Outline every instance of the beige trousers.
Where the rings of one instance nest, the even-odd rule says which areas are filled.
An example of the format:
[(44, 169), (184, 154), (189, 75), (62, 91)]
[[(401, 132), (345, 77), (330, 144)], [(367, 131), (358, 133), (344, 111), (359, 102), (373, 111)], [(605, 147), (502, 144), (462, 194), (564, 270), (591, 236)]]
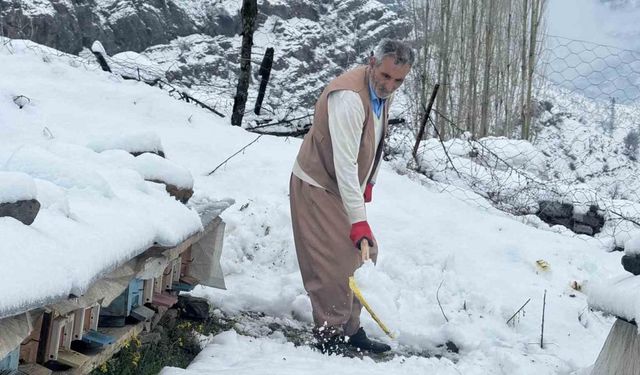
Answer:
[[(297, 256), (304, 286), (311, 300), (314, 321), (316, 328), (327, 327), (327, 331), (350, 335), (354, 334), (360, 326), (360, 314), (362, 306), (348, 286), (348, 279), (362, 264), (360, 253), (354, 246), (349, 236), (351, 227), (347, 214), (340, 198), (324, 189), (313, 186), (292, 175), (290, 182), (290, 203), (294, 238)], [(377, 258), (378, 246), (373, 246), (370, 250), (371, 259), (375, 262)]]

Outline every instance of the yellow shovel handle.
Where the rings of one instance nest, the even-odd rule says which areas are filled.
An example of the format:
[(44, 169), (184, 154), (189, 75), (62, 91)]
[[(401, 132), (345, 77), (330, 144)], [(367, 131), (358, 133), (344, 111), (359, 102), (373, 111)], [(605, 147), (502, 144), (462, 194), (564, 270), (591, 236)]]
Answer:
[[(349, 286), (350, 288), (358, 299), (369, 313), (374, 320), (384, 332), (388, 336), (392, 339), (395, 339), (394, 335), (391, 332), (375, 313), (365, 299), (357, 285), (355, 280), (352, 275), (349, 279)], [(368, 244), (367, 249), (368, 251)]]

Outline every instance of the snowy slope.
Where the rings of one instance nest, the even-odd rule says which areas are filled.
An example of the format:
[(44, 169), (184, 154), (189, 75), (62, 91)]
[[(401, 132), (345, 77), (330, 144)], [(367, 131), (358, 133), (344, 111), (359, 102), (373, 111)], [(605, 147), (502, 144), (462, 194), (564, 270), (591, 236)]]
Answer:
[[(327, 358), (304, 347), (295, 348), (279, 333), (255, 332), (256, 338), (225, 332), (216, 337), (187, 370), (166, 368), (162, 374), (232, 373), (237, 374), (293, 373), (325, 374), (328, 370), (338, 373), (549, 374), (568, 373), (592, 364), (611, 325), (611, 319), (586, 310), (586, 297), (568, 287), (570, 282), (604, 278), (624, 273), (619, 264), (620, 253), (607, 253), (600, 242), (589, 237), (560, 234), (537, 222), (544, 230), (519, 222), (534, 220), (506, 215), (480, 200), (464, 201), (462, 193), (442, 192), (442, 186), (419, 176), (398, 174), (385, 162), (368, 209), (369, 220), (382, 249), (377, 267), (364, 267), (357, 276), (367, 296), (399, 338), (391, 345), (404, 352), (430, 353), (441, 352), (437, 347), (450, 339), (461, 348), (458, 356), (399, 358), (383, 364), (368, 361)], [(291, 167), (301, 140), (263, 137), (208, 177), (207, 173), (256, 137), (199, 108), (170, 98), (164, 91), (70, 63), (66, 58), (43, 59), (28, 49), (14, 48), (14, 54), (0, 53), (0, 62), (10, 74), (0, 85), (0, 103), (4, 119), (0, 124), (0, 165), (6, 165), (8, 159), (24, 143), (79, 164), (104, 162), (109, 169), (110, 158), (85, 147), (98, 139), (131, 132), (152, 132), (158, 135), (168, 159), (188, 169), (194, 178), (194, 203), (231, 196), (238, 203), (223, 213), (227, 226), (222, 260), (228, 291), (200, 288), (194, 292), (207, 297), (221, 310), (232, 315), (241, 311), (260, 311), (276, 318), (296, 320), (309, 328), (311, 320), (310, 305), (299, 276), (292, 238), (287, 194)], [(64, 217), (66, 212), (47, 208), (30, 228), (6, 219), (0, 221), (2, 258), (39, 280), (38, 275), (59, 273), (62, 266), (50, 262), (29, 268), (20, 264), (64, 250), (85, 259), (100, 253), (102, 265), (115, 261), (117, 255), (84, 246), (88, 239), (79, 236), (78, 223)], [(62, 188), (73, 219), (91, 217), (101, 199), (99, 192)], [(126, 241), (125, 233), (145, 242), (154, 237), (150, 227), (134, 227), (127, 233), (115, 226), (110, 233), (92, 233), (95, 240)], [(139, 177), (123, 169), (97, 170), (97, 174), (134, 183)], [(72, 224), (63, 228), (64, 242), (51, 241), (53, 217)], [(539, 348), (542, 299), (546, 289), (545, 348)], [(17, 93), (31, 98), (31, 105), (20, 111), (10, 100)], [(364, 328), (373, 336), (386, 340), (370, 318), (363, 313)], [(505, 323), (528, 298), (532, 299), (511, 325)], [(539, 258), (551, 265), (545, 272), (535, 265)], [(168, 227), (173, 228), (189, 220), (177, 217)], [(0, 301), (7, 302), (7, 289), (2, 289)], [(8, 234), (26, 244), (4, 240)], [(138, 224), (143, 224), (148, 217), (145, 211)], [(112, 216), (98, 218), (112, 224)], [(77, 279), (60, 279), (72, 285)], [(135, 208), (136, 215), (147, 208)]]

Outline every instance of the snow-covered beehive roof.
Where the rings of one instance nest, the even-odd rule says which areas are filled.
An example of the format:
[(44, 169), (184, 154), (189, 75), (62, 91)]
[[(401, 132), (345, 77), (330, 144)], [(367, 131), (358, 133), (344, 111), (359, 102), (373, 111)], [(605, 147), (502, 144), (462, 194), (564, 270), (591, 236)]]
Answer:
[[(148, 153), (134, 157), (127, 152), (164, 151), (159, 135), (151, 130), (185, 126), (175, 122), (175, 105), (191, 107), (177, 102), (162, 92), (137, 82), (127, 82), (83, 64), (81, 60), (28, 42), (3, 39), (0, 48), (0, 62), (6, 70), (0, 90), (0, 164), (0, 201), (14, 201), (20, 199), (36, 199), (43, 205), (34, 223), (27, 226), (12, 218), (0, 216), (0, 273), (3, 283), (0, 299), (0, 318), (12, 315), (75, 295), (82, 295), (95, 280), (152, 246), (175, 246), (204, 228), (198, 211), (182, 204), (167, 193), (164, 186), (144, 179), (157, 179), (185, 187), (193, 187), (193, 176), (179, 161), (169, 161)], [(29, 97), (29, 102), (21, 108), (11, 100), (18, 95)], [(120, 139), (109, 138), (109, 134), (121, 134)], [(202, 195), (201, 201), (211, 198)]]

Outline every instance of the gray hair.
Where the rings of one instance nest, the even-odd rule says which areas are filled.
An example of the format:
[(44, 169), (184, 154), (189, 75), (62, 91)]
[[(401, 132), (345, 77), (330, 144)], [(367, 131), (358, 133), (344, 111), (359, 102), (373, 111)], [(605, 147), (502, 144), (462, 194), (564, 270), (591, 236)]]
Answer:
[(376, 65), (379, 65), (382, 61), (383, 57), (388, 56), (396, 57), (394, 63), (397, 65), (414, 64), (415, 56), (413, 49), (406, 43), (399, 40), (383, 39), (375, 49), (373, 55), (376, 60)]

